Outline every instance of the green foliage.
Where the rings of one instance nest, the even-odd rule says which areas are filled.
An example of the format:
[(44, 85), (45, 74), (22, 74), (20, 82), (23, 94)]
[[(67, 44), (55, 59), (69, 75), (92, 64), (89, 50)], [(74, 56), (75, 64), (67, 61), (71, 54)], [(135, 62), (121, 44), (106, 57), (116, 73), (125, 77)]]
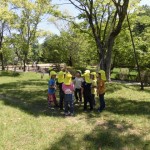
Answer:
[(64, 62), (68, 64), (70, 66), (78, 67), (85, 66), (89, 63), (93, 64), (98, 62), (97, 61), (98, 57), (97, 58), (97, 53), (94, 53), (93, 50), (95, 47), (91, 38), (86, 34), (82, 34), (76, 29), (74, 29), (70, 26), (68, 31), (62, 31), (60, 35), (61, 36), (56, 35), (52, 35), (46, 38), (45, 42), (42, 45), (43, 54), (42, 57), (43, 61), (50, 62), (58, 62), (56, 63)]
[[(112, 71), (111, 75), (111, 79), (126, 81), (136, 82), (140, 82), (139, 81), (138, 73), (136, 68), (114, 68)], [(141, 76), (142, 74), (141, 78), (145, 86), (149, 86), (150, 84), (150, 69), (146, 69), (141, 71)]]
[(139, 13), (137, 17), (136, 24), (134, 29), (135, 35), (136, 47), (139, 58), (140, 64), (143, 68), (149, 67), (150, 65), (150, 38), (149, 40), (150, 32), (150, 13), (149, 15), (150, 10), (150, 6), (143, 6), (141, 9), (145, 11)]
[[(38, 25), (42, 20), (43, 16), (46, 14), (54, 13), (56, 8), (52, 6), (51, 1), (47, 0), (42, 1), (40, 0), (33, 1), (27, 0), (22, 1), (18, 0), (12, 0), (8, 1), (1, 1), (0, 6), (1, 4), (0, 17), (0, 27), (2, 27), (3, 34), (2, 35), (0, 31), (0, 37), (1, 35), (5, 36), (4, 38), (0, 38), (4, 40), (0, 42), (0, 54), (2, 54), (1, 59), (3, 59), (9, 63), (10, 59), (12, 62), (16, 56), (19, 60), (24, 61), (24, 65), (27, 61), (31, 60), (34, 61), (35, 59), (38, 60), (40, 56), (40, 54), (39, 50), (35, 50), (35, 46), (38, 38), (45, 34), (44, 33), (40, 31), (40, 34), (38, 31)], [(38, 58), (34, 56), (37, 54)], [(2, 48), (2, 43), (3, 45), (6, 44)], [(9, 48), (11, 50), (8, 52)], [(4, 33), (5, 30), (5, 35)], [(9, 33), (10, 35), (7, 34)], [(4, 39), (6, 38), (7, 40)]]
[[(30, 55), (32, 48), (32, 47), (35, 43), (37, 36), (37, 27), (40, 21), (41, 21), (41, 17), (47, 12), (48, 7), (50, 7), (48, 1), (44, 1), (46, 2), (44, 3), (41, 1), (37, 1), (33, 2), (27, 0), (22, 3), (21, 2), (15, 3), (13, 3), (14, 6), (19, 8), (18, 9), (19, 13), (17, 13), (17, 21), (14, 27), (15, 27), (16, 31), (20, 33), (16, 35), (19, 39), (20, 42), (19, 43), (20, 48), (19, 49), (22, 54), (22, 59), (25, 61), (27, 61), (28, 57), (28, 55)], [(14, 39), (16, 39), (15, 37)]]
[[(144, 69), (148, 68), (150, 65), (150, 43), (149, 39), (150, 31), (150, 17), (148, 12), (150, 11), (150, 7), (148, 6), (142, 6), (142, 7), (137, 10), (139, 11), (133, 12), (133, 13), (129, 15), (132, 28), (134, 37), (134, 40), (136, 48), (136, 52), (138, 57), (139, 63), (141, 68)], [(132, 48), (130, 35), (128, 29), (127, 23), (125, 21), (123, 28), (123, 29), (120, 34), (116, 40), (114, 47), (113, 60), (113, 66), (117, 67), (128, 67), (133, 68), (136, 66), (134, 57), (133, 48)]]
[(0, 12), (0, 59), (2, 67), (2, 70), (4, 70), (4, 66), (7, 62), (8, 60), (11, 56), (11, 53), (13, 52), (8, 51), (8, 48), (6, 48), (7, 38), (6, 34), (7, 35), (9, 36), (10, 24), (11, 26), (14, 22), (15, 16), (13, 12), (9, 10), (9, 4), (7, 0), (1, 0), (0, 3), (0, 9), (1, 7)]
[(138, 74), (136, 70), (135, 69), (123, 68), (114, 68), (112, 71), (111, 78), (113, 79), (127, 81), (138, 82)]

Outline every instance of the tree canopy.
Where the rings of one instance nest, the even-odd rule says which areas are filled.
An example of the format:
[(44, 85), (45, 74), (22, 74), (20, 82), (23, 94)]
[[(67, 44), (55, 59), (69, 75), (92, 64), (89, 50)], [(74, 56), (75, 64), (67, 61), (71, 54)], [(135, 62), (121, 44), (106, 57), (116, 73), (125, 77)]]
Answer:
[[(150, 31), (150, 6), (138, 6), (139, 1), (130, 1), (126, 0), (122, 1), (118, 0), (85, 0), (77, 1), (67, 0), (67, 3), (72, 4), (79, 12), (76, 17), (72, 16), (68, 13), (64, 13), (60, 11), (58, 5), (57, 7), (48, 0), (43, 1), (39, 0), (34, 1), (30, 0), (1, 0), (0, 3), (2, 9), (0, 11), (0, 58), (2, 69), (4, 69), (6, 64), (13, 64), (15, 60), (20, 60), (24, 65), (24, 71), (25, 69), (25, 64), (33, 61), (50, 62), (55, 62), (59, 63), (64, 62), (71, 66), (78, 67), (84, 67), (88, 65), (95, 65), (99, 64), (101, 69), (105, 70), (107, 74), (107, 79), (110, 80), (111, 69), (115, 67), (125, 67), (134, 68), (136, 65), (131, 42), (130, 35), (126, 18), (126, 14), (128, 13), (130, 21), (138, 58), (140, 66), (144, 69), (149, 68), (150, 64), (150, 41), (149, 37)], [(46, 15), (49, 18), (57, 18), (58, 21), (63, 20), (67, 22), (63, 28), (63, 23), (57, 24), (54, 19), (49, 19), (50, 24), (53, 22), (59, 28), (60, 34), (54, 34), (40, 30), (38, 26), (43, 20)], [(38, 39), (43, 36), (46, 37), (43, 43), (40, 44)], [(61, 0), (62, 3), (66, 1)]]

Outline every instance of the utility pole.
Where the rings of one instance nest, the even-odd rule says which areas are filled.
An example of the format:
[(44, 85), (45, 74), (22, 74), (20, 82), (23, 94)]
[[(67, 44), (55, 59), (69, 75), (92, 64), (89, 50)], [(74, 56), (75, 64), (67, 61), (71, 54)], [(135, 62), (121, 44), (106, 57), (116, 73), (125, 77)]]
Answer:
[(134, 54), (135, 60), (137, 67), (138, 74), (141, 85), (141, 90), (144, 90), (144, 87), (143, 82), (141, 76), (140, 68), (137, 56), (134, 42), (133, 35), (131, 29), (129, 18), (127, 13), (127, 20), (130, 33), (132, 43)]

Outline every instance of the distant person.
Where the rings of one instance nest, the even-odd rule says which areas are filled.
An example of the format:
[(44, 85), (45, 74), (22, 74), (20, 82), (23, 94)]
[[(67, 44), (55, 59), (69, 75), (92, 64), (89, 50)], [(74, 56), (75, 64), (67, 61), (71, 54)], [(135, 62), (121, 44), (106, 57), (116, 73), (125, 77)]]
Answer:
[(95, 96), (97, 93), (97, 81), (96, 72), (92, 72), (91, 75), (92, 84), (91, 85), (91, 92), (93, 105), (94, 107), (96, 104)]
[(41, 79), (43, 79), (44, 78), (45, 70), (43, 69), (40, 70), (41, 74)]
[(90, 107), (91, 112), (93, 109), (93, 105), (91, 93), (91, 86), (92, 82), (90, 78), (90, 71), (88, 70), (87, 69), (83, 75), (84, 79), (84, 80), (82, 84), (82, 91), (84, 99), (84, 111), (87, 111), (87, 104), (89, 101)]
[(66, 73), (65, 77), (64, 82), (62, 85), (62, 90), (64, 91), (65, 95), (64, 101), (65, 107), (65, 116), (71, 115), (72, 117), (74, 114), (74, 99), (73, 95), (74, 91), (74, 85), (72, 81), (72, 75), (70, 73)]
[(58, 105), (56, 99), (56, 94), (55, 96), (56, 88), (56, 80), (55, 82), (56, 76), (56, 72), (55, 71), (51, 71), (50, 75), (50, 79), (48, 83), (48, 105), (50, 109), (52, 105), (50, 104), (54, 103), (56, 108)]
[(105, 108), (105, 101), (104, 97), (105, 93), (105, 84), (106, 78), (105, 71), (104, 70), (100, 70), (98, 73), (98, 77), (97, 88), (97, 95), (99, 96), (100, 106), (98, 109), (98, 112), (102, 112)]
[(63, 110), (64, 98), (64, 91), (62, 89), (62, 84), (64, 83), (64, 79), (65, 73), (66, 72), (60, 71), (57, 76), (58, 76), (57, 83), (59, 90), (59, 104), (60, 110)]
[(81, 76), (81, 74), (82, 74), (80, 70), (77, 70), (75, 80), (74, 78), (75, 92), (76, 103), (78, 103), (79, 99), (81, 104), (82, 102), (82, 95), (81, 91), (82, 87), (81, 87), (84, 80), (83, 79)]

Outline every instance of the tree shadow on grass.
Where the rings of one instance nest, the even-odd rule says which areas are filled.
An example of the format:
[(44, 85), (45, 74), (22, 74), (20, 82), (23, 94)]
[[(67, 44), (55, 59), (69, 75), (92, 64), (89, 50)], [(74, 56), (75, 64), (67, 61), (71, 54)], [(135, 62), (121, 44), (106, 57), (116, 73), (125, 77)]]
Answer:
[[(4, 104), (7, 105), (19, 108), (24, 111), (35, 116), (44, 115), (46, 115), (58, 117), (62, 117), (62, 114), (60, 114), (60, 111), (56, 109), (50, 111), (47, 107), (47, 91), (42, 90), (40, 91), (26, 91), (16, 90), (14, 91), (9, 91), (10, 96), (11, 94), (11, 99), (7, 98), (7, 93), (3, 94), (5, 98), (3, 98)], [(126, 115), (144, 115), (149, 118), (150, 114), (150, 102), (141, 101), (137, 101), (122, 99), (117, 100), (111, 99), (107, 99), (106, 102), (106, 111), (108, 111), (115, 114)], [(87, 119), (92, 118), (97, 118), (102, 114), (99, 114), (95, 109), (92, 113), (91, 111), (83, 112), (83, 106), (75, 106), (75, 113), (76, 115), (80, 115), (83, 114), (84, 115), (83, 117)], [(12, 95), (16, 95), (15, 97)]]
[(146, 101), (139, 101), (133, 100), (129, 100), (122, 98), (116, 100), (109, 98), (111, 99), (107, 99), (106, 102), (107, 107), (106, 110), (113, 113), (117, 114), (128, 115), (146, 115), (148, 117), (150, 114), (150, 102)]
[[(115, 99), (111, 98), (106, 98), (106, 107), (104, 111), (120, 115), (144, 115), (148, 118), (150, 118), (150, 101), (144, 101), (130, 100), (123, 98), (119, 98)], [(94, 118), (92, 119), (100, 117), (104, 113), (99, 113), (97, 110), (97, 106), (94, 111), (87, 110), (87, 112), (84, 112), (83, 109), (83, 105), (81, 106), (75, 106), (76, 114), (77, 115), (84, 114), (86, 114), (82, 117), (88, 119)], [(88, 107), (89, 109), (89, 106)]]
[[(30, 80), (28, 81), (14, 82), (5, 84), (1, 84), (0, 87), (1, 101), (3, 101), (5, 105), (6, 105), (18, 108), (22, 111), (26, 112), (37, 117), (40, 115), (62, 117), (59, 110), (56, 109), (58, 108), (52, 109), (48, 109), (47, 98), (47, 86), (45, 82), (41, 81), (35, 82), (37, 81), (30, 81)], [(30, 88), (26, 87), (26, 89), (23, 88), (26, 86), (30, 86), (28, 87)], [(43, 90), (43, 85), (44, 87), (45, 85), (45, 90)], [(35, 85), (37, 88), (37, 89), (34, 87)], [(41, 88), (42, 90), (40, 90), (40, 86)]]
[(113, 93), (117, 91), (122, 89), (122, 85), (117, 83), (106, 83), (107, 94), (108, 93)]
[[(135, 132), (134, 134), (134, 129), (134, 128), (126, 122), (125, 121), (121, 122), (110, 120), (109, 122), (103, 123), (98, 124), (90, 133), (84, 136), (84, 140), (88, 142), (89, 143), (89, 147), (86, 148), (95, 150), (100, 149), (109, 149), (114, 150), (119, 149), (117, 150), (126, 149), (142, 149), (150, 142), (148, 141), (143, 141), (143, 139), (144, 135), (141, 135)], [(133, 132), (131, 132), (132, 130)]]
[(149, 141), (143, 141), (143, 137), (145, 136), (138, 133), (134, 133), (134, 129), (132, 125), (127, 122), (123, 121), (120, 121), (110, 120), (108, 121), (101, 121), (97, 122), (97, 123), (93, 129), (90, 133), (79, 133), (83, 136), (78, 137), (74, 135), (78, 134), (74, 132), (73, 133), (69, 133), (68, 131), (57, 141), (53, 143), (53, 145), (46, 149), (44, 150), (77, 150), (82, 149), (91, 150), (95, 150), (104, 149), (102, 150), (108, 149), (112, 150), (131, 149), (142, 149), (145, 147), (149, 147)]
[[(20, 81), (2, 84), (0, 86), (0, 94), (3, 94), (4, 96), (3, 100), (5, 105), (13, 106), (14, 107), (19, 108), (24, 111), (35, 116), (44, 115), (54, 116), (58, 117), (62, 117), (62, 114), (57, 110), (51, 110), (47, 109), (47, 84), (45, 80), (30, 80), (26, 81)], [(114, 99), (108, 98), (110, 99), (106, 99), (106, 111), (108, 111), (116, 114), (131, 115), (145, 115), (148, 117), (150, 114), (150, 102), (146, 101), (140, 101), (123, 99), (123, 98), (118, 99)], [(98, 114), (96, 110), (92, 112), (83, 112), (83, 105), (81, 106), (75, 106), (75, 111), (76, 115), (78, 115), (83, 114), (87, 119), (90, 118), (98, 118), (100, 114)], [(43, 86), (44, 87), (46, 88), (44, 90)]]
[(62, 137), (49, 148), (45, 149), (46, 150), (80, 150), (80, 143), (79, 145), (77, 138), (76, 140), (75, 135), (68, 132), (66, 132)]
[(39, 100), (31, 100), (29, 99), (28, 101), (21, 99), (12, 98), (6, 97), (2, 96), (4, 97), (0, 97), (0, 100), (3, 101), (5, 105), (10, 106), (15, 108), (19, 108), (22, 111), (29, 114), (34, 116), (37, 117), (41, 115), (46, 116), (59, 117), (63, 117), (63, 115), (61, 115), (59, 110), (57, 108), (51, 109), (50, 110), (47, 106), (47, 101), (43, 99)]
[(135, 90), (141, 92), (146, 92), (150, 94), (150, 87), (144, 87), (144, 91), (143, 89), (142, 91), (140, 85), (132, 84), (132, 83), (129, 85), (125, 83), (109, 82), (111, 83), (106, 83), (106, 90), (107, 88), (106, 92), (109, 93), (113, 93), (117, 91), (122, 89), (123, 87), (128, 89)]
[(25, 87), (26, 86), (41, 86), (41, 90), (42, 88), (42, 86), (46, 86), (48, 84), (44, 81), (35, 80), (31, 80), (23, 81), (18, 80), (15, 82), (13, 82), (0, 84), (0, 89), (6, 89), (4, 90), (12, 89), (17, 90)]

